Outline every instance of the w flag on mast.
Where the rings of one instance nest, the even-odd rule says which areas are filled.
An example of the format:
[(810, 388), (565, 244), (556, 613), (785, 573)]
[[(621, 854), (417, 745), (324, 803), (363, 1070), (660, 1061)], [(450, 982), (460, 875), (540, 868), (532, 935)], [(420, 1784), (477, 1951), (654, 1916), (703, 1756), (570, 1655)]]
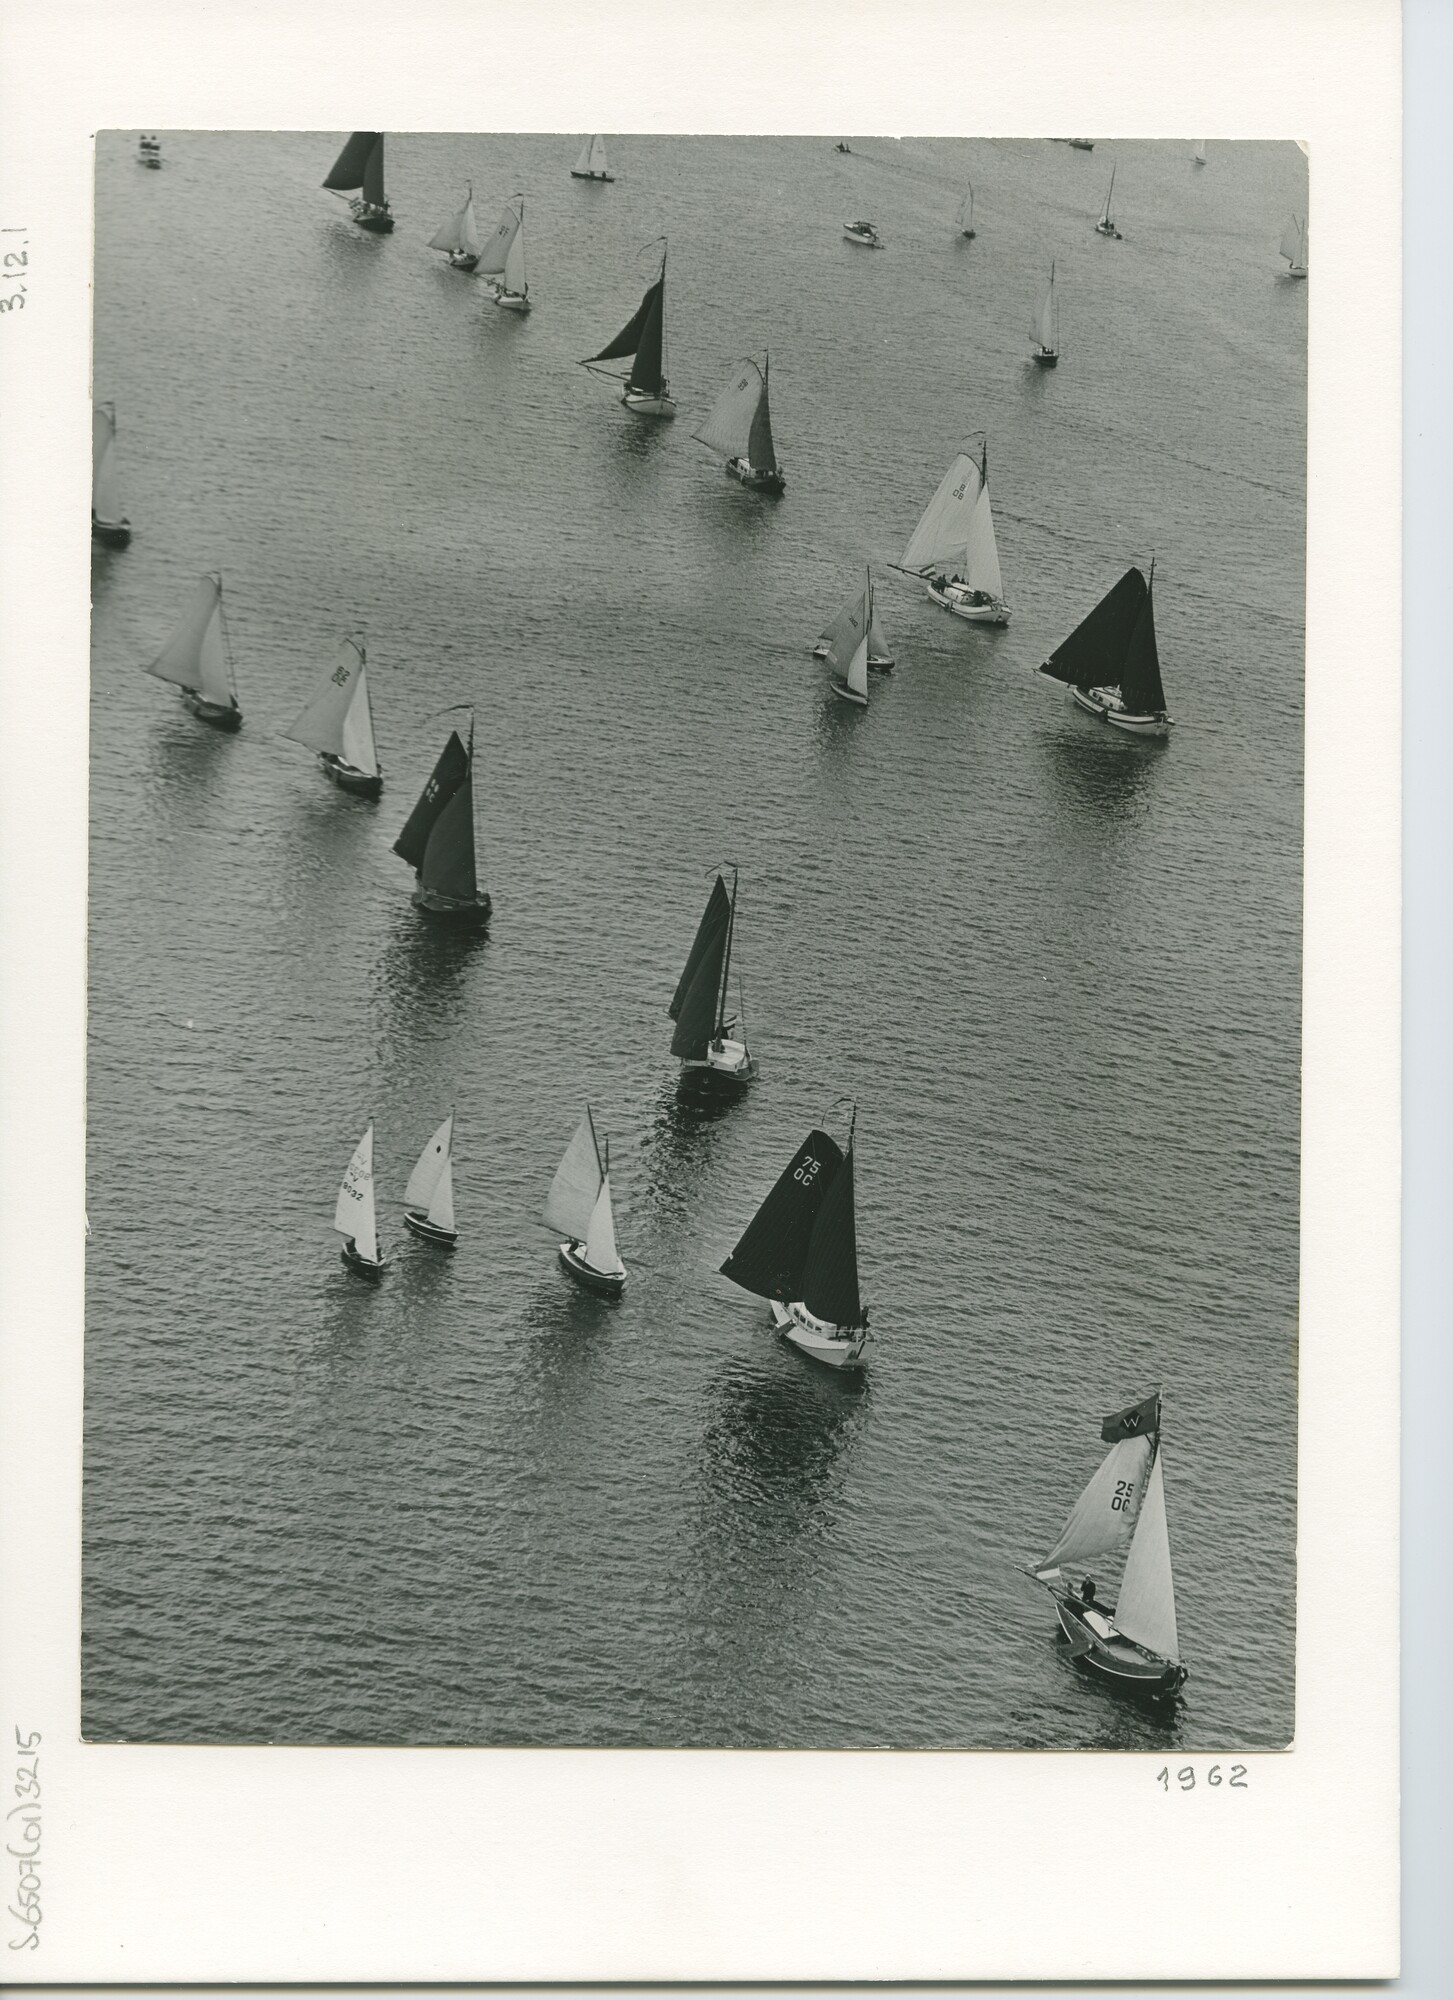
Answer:
[(1101, 1436), (1103, 1441), (1111, 1444), (1139, 1436), (1153, 1437), (1158, 1433), (1160, 1414), (1160, 1396), (1158, 1392), (1149, 1397), (1106, 1418), (1102, 1424)]

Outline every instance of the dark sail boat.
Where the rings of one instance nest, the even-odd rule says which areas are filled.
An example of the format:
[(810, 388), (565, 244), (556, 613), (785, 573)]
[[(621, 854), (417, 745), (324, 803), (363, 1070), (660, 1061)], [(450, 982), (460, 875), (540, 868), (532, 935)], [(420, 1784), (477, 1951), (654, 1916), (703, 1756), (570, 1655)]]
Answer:
[(393, 851), (417, 870), (413, 904), (424, 914), (463, 925), (487, 924), (492, 910), (492, 898), (477, 886), (472, 780), (474, 730), (472, 717), (468, 748), (453, 731), (415, 807), (394, 844)]
[(1165, 735), (1174, 721), (1166, 712), (1154, 627), (1152, 562), (1149, 582), (1133, 565), (1084, 620), (1039, 668), (1039, 673), (1068, 685), (1078, 706), (1123, 730), (1139, 735)]
[(815, 1128), (793, 1157), (721, 1269), (734, 1283), (769, 1302), (773, 1323), (784, 1338), (816, 1360), (838, 1368), (859, 1367), (868, 1334), (868, 1315), (860, 1300), (857, 1266), (852, 1129), (845, 1155), (825, 1131)]
[(670, 1051), (682, 1059), (682, 1077), (698, 1076), (744, 1083), (756, 1075), (757, 1066), (746, 1044), (745, 1032), (735, 1035), (736, 1022), (726, 1022), (731, 951), (735, 928), (738, 872), (734, 866), (730, 895), (719, 872), (668, 1011), (677, 1024)]
[(697, 439), (725, 459), (725, 471), (753, 489), (780, 495), (785, 489), (785, 475), (776, 456), (770, 417), (768, 383), (769, 358), (765, 355), (761, 370), (750, 357), (740, 362), (701, 429), (694, 434)]
[(633, 358), (621, 399), (624, 406), (640, 414), (673, 418), (677, 407), (670, 395), (664, 310), (666, 255), (664, 240), (660, 275), (645, 293), (638, 308), (621, 332), (598, 353), (580, 364), (617, 382), (621, 379), (614, 371), (602, 369), (597, 364), (610, 360)]
[[(1161, 1398), (1159, 1392), (1103, 1420), (1100, 1438), (1112, 1447), (1078, 1500), (1054, 1549), (1028, 1573), (1048, 1589), (1072, 1656), (1121, 1691), (1162, 1702), (1174, 1699), (1188, 1676), (1179, 1651), (1161, 1451)], [(1099, 1598), (1095, 1580), (1084, 1573), (1089, 1564), (1117, 1558), (1123, 1550), (1126, 1556), (1116, 1604)], [(1081, 1574), (1077, 1585), (1066, 1574), (1067, 1569)]]
[(374, 233), (391, 233), (395, 225), (384, 188), (384, 135), (380, 132), (353, 132), (322, 185), (327, 189), (341, 195), (353, 194), (349, 210), (360, 227)]

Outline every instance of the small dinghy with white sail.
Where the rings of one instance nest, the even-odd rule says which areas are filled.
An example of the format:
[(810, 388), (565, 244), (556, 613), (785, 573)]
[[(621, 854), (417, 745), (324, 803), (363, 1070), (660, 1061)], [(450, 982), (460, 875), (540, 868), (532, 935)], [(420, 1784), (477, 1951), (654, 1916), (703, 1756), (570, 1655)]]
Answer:
[(892, 672), (897, 661), (882, 627), (875, 598), (870, 606), (866, 590), (850, 599), (830, 625), (825, 628), (813, 649), (813, 657), (829, 660), (834, 667), (841, 668), (849, 661), (863, 622), (867, 620), (868, 640), (867, 667), (869, 671)]
[(359, 227), (371, 233), (381, 234), (393, 232), (395, 223), (385, 191), (384, 176), (384, 135), (380, 132), (353, 132), (321, 185), (326, 189), (342, 196), (351, 196), (350, 213)]
[(1112, 205), (1116, 168), (1112, 165), (1111, 179), (1100, 218), (1095, 225), (1095, 231), (1102, 236), (1114, 240), (1123, 240), (1121, 234), (1112, 218)]
[(223, 609), (221, 575), (213, 573), (200, 578), (193, 599), (172, 637), (146, 671), (179, 687), (184, 705), (198, 718), (224, 731), (238, 731), (242, 721)]
[[(1188, 1675), (1180, 1659), (1168, 1530), (1161, 1441), (1161, 1397), (1159, 1392), (1103, 1420), (1100, 1439), (1112, 1447), (1078, 1500), (1056, 1545), (1028, 1573), (1048, 1589), (1073, 1657), (1118, 1690), (1162, 1703), (1175, 1700)], [(1115, 1605), (1103, 1601), (1086, 1567), (1117, 1558), (1124, 1550), (1126, 1559)]]
[(1078, 706), (1123, 731), (1144, 736), (1165, 736), (1174, 723), (1166, 712), (1154, 625), (1152, 560), (1150, 581), (1133, 565), (1037, 671), (1068, 686)]
[(738, 873), (733, 865), (733, 883), (729, 893), (719, 871), (667, 1013), (676, 1024), (670, 1051), (681, 1059), (683, 1079), (707, 1079), (744, 1084), (757, 1074), (757, 1065), (748, 1048), (744, 1027), (740, 1036), (735, 1032), (737, 1023), (726, 1019), (733, 942), (735, 937)]
[(430, 240), (429, 247), (446, 253), (449, 268), (472, 273), (478, 262), (481, 250), (470, 184), (467, 190), (465, 203), (451, 215)]
[(487, 280), (494, 303), (504, 309), (527, 314), (531, 309), (525, 261), (523, 228), (524, 198), (516, 193), (506, 206), (495, 231), (482, 250), (476, 273)]
[(1308, 240), (1307, 219), (1294, 215), (1290, 218), (1281, 240), (1279, 255), (1287, 261), (1289, 267), (1284, 276), (1294, 279), (1305, 279), (1308, 274)]
[(725, 459), (725, 471), (750, 489), (781, 495), (785, 488), (785, 475), (775, 453), (769, 407), (769, 358), (766, 354), (760, 370), (753, 359), (745, 358), (737, 364), (728, 383), (695, 438)]
[(556, 1173), (547, 1198), (544, 1217), (547, 1226), (567, 1235), (557, 1248), (560, 1261), (573, 1277), (590, 1289), (612, 1297), (621, 1294), (627, 1275), (618, 1253), (611, 1204), (608, 1143), (603, 1155), (588, 1106)]
[(967, 240), (975, 239), (976, 231), (973, 225), (974, 205), (974, 190), (971, 181), (956, 213), (956, 225), (961, 237)]
[(378, 1243), (373, 1168), (373, 1125), (371, 1121), (349, 1162), (338, 1193), (333, 1227), (345, 1238), (340, 1255), (345, 1265), (362, 1277), (376, 1280), (388, 1267), (390, 1259)]
[(1195, 140), (1190, 157), (1194, 166), (1203, 168), (1207, 163), (1207, 141), (1203, 138)]
[(605, 183), (614, 181), (615, 176), (609, 171), (605, 144), (602, 136), (594, 135), (585, 142), (575, 164), (571, 170), (571, 177), (583, 180)]
[(870, 221), (860, 220), (846, 221), (842, 224), (844, 237), (851, 242), (864, 247), (882, 247), (881, 240), (874, 225)]
[(976, 458), (960, 449), (925, 510), (895, 568), (902, 573), (923, 577), (932, 600), (967, 622), (1005, 626), (1011, 615), (1005, 601), (987, 481), (987, 441)]
[(664, 303), (665, 293), (666, 253), (664, 238), (660, 275), (647, 289), (635, 313), (619, 333), (599, 353), (579, 364), (619, 384), (620, 376), (597, 365), (608, 360), (631, 358), (631, 367), (625, 380), (621, 400), (625, 407), (640, 415), (673, 418), (677, 407), (670, 395)]
[(312, 700), (282, 734), (316, 751), (323, 772), (341, 789), (358, 796), (376, 800), (381, 795), (383, 780), (375, 742), (367, 680), (366, 650), (361, 636), (343, 638), (339, 645), (337, 662)]
[(413, 810), (392, 849), (417, 871), (412, 901), (423, 915), (462, 927), (479, 927), (489, 922), (493, 899), (478, 887), (472, 785), (474, 726), (471, 714), (468, 748), (453, 730)]
[(455, 1114), (452, 1110), (428, 1141), (418, 1159), (405, 1190), (404, 1224), (414, 1235), (441, 1248), (453, 1249), (457, 1242), (453, 1196), (452, 1143)]
[(853, 706), (864, 707), (868, 705), (868, 657), (874, 614), (871, 572), (866, 569), (864, 594), (851, 609), (842, 632), (835, 635), (826, 656), (831, 666), (841, 670), (831, 673), (829, 684), (835, 696)]
[(786, 1340), (814, 1359), (836, 1368), (860, 1367), (868, 1333), (868, 1315), (860, 1300), (857, 1263), (854, 1194), (854, 1112), (846, 1154), (824, 1130), (815, 1128), (795, 1154), (720, 1270), (739, 1287), (768, 1301), (774, 1326)]
[(1057, 366), (1060, 350), (1059, 309), (1055, 278), (1055, 265), (1052, 261), (1048, 287), (1034, 320), (1032, 331), (1032, 359), (1039, 367), (1052, 368)]
[(93, 405), (93, 485), (91, 519), (92, 534), (106, 547), (125, 548), (131, 540), (131, 525), (122, 508), (115, 447), (116, 429), (114, 405), (108, 402)]

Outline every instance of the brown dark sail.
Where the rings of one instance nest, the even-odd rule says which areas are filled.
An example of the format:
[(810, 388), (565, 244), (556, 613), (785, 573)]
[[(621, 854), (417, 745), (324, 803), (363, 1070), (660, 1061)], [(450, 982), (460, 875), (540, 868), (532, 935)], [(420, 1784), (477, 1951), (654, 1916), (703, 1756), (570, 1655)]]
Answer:
[(439, 814), (428, 837), (420, 870), (420, 880), (424, 889), (462, 903), (474, 902), (477, 896), (472, 784), (472, 774), (467, 770), (464, 778)]
[(1133, 716), (1163, 715), (1165, 709), (1165, 698), (1160, 672), (1154, 623), (1152, 566), (1151, 580), (1130, 637), (1120, 673), (1119, 685), (1125, 711)]
[(1042, 674), (1086, 691), (1097, 686), (1120, 687), (1127, 651), (1148, 595), (1146, 580), (1138, 568), (1131, 567), (1039, 669)]
[(678, 1024), (671, 1046), (672, 1054), (699, 1061), (705, 1057), (708, 1044), (720, 1029), (720, 1001), (732, 920), (732, 903), (722, 877), (718, 874), (668, 1013)]
[(747, 1291), (785, 1304), (801, 1298), (803, 1273), (817, 1217), (843, 1163), (843, 1155), (831, 1136), (815, 1128), (793, 1157), (721, 1269), (723, 1274)]
[(432, 831), (446, 807), (470, 774), (470, 758), (457, 732), (452, 732), (419, 799), (394, 844), (393, 851), (416, 869), (421, 868)]
[[(338, 192), (352, 192), (362, 189), (369, 200), (382, 201), (383, 134), (375, 132), (354, 132), (349, 138), (323, 183), (323, 187)], [(376, 146), (377, 150), (378, 195), (368, 192), (366, 177)]]
[(839, 1327), (856, 1327), (863, 1319), (858, 1280), (855, 1224), (853, 1150), (850, 1140), (848, 1154), (825, 1194), (814, 1222), (803, 1271), (801, 1301), (817, 1319)]

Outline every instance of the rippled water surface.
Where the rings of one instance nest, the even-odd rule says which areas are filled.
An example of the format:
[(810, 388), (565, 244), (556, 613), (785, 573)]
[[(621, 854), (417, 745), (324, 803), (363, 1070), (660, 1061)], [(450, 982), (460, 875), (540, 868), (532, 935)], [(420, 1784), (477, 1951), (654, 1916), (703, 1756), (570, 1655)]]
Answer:
[[(393, 237), (365, 237), (319, 184), (344, 135), (170, 135), (156, 175), (114, 134), (98, 142), (95, 395), (115, 401), (132, 547), (94, 558), (84, 1723), (93, 1738), (714, 1745), (1282, 1745), (1293, 1730), (1306, 287), (1280, 280), (1276, 243), (1307, 182), (1295, 147), (1214, 145), (1202, 171), (1184, 143), (902, 142), (615, 140), (612, 187), (568, 178), (579, 137), (389, 137)], [(1163, 1384), (1167, 1489), (1188, 1690), (1170, 1723), (1124, 1707), (1070, 1665), (1044, 1595), (1014, 1568), (1045, 1549), (1100, 1455), (1099, 1417)], [(871, 1366), (843, 1381), (785, 1348), (717, 1268), (801, 1136), (825, 1113), (838, 1135), (858, 1102), (858, 1226)], [(809, 648), (862, 569), (896, 557), (960, 438), (985, 431), (1011, 627), (970, 629), (882, 567), (878, 608), (900, 659), (862, 714), (835, 702)], [(706, 1113), (679, 1100), (665, 1009), (718, 860), (741, 865), (739, 955), (760, 1080), (740, 1102)], [(1031, 671), (1129, 563), (1151, 558), (1172, 741), (1122, 740)], [(460, 700), (477, 704), (480, 871), (496, 909), (484, 941), (421, 929), (392, 843)], [(609, 1138), (627, 1292), (612, 1304), (573, 1289), (539, 1220), (545, 1189), (587, 1096)], [(348, 800), (281, 734), (348, 627), (366, 626), (385, 797)], [(201, 570), (221, 569), (246, 726), (218, 737), (144, 673)], [(744, 494), (690, 436), (736, 356), (768, 347), (784, 499)], [(643, 424), (577, 363), (633, 311), (665, 233), (675, 425)], [(533, 315), (508, 317), (425, 245), (472, 178), (483, 218), (523, 188)], [(369, 1117), (395, 1266), (375, 1291), (345, 1274), (329, 1224), (341, 1169)], [(414, 1155), (455, 1103), (460, 1249), (447, 1259), (403, 1234), (396, 1205)], [(1028, 363), (1030, 317), (1053, 256), (1062, 288), (1064, 360), (1050, 375)], [(1113, 159), (1122, 244), (1092, 233)], [(966, 175), (979, 195), (972, 245), (952, 225)], [(885, 249), (855, 249), (840, 222), (866, 213)]]

